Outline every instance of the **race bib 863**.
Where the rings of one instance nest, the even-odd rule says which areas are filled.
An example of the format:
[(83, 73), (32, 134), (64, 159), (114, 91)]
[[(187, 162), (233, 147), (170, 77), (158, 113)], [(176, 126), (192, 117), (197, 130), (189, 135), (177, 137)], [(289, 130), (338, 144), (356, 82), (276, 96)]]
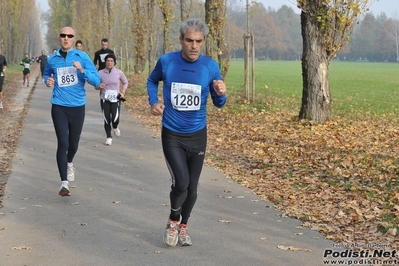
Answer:
[(70, 67), (57, 68), (57, 80), (60, 88), (61, 87), (70, 86), (78, 84), (77, 71), (75, 67), (72, 66)]

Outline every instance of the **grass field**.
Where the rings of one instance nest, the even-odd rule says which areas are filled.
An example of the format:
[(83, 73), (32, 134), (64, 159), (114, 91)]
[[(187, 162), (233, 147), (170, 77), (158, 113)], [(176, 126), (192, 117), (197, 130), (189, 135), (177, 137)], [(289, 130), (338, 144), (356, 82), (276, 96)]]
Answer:
[[(340, 116), (368, 114), (371, 115), (376, 115), (399, 114), (399, 103), (398, 99), (399, 93), (399, 64), (393, 63), (349, 62), (341, 62), (335, 61), (330, 64), (329, 79), (333, 102), (333, 113)], [(256, 94), (257, 106), (265, 102), (269, 106), (278, 106), (278, 108), (297, 109), (299, 113), (302, 94), (302, 70), (300, 61), (256, 61), (255, 66), (256, 88)], [(244, 61), (232, 61), (227, 75), (225, 79), (229, 90), (229, 95), (239, 97), (244, 95)], [(271, 102), (275, 103), (270, 105)]]
[(21, 81), (23, 77), (22, 70), (22, 66), (15, 64), (9, 64), (7, 67), (6, 73), (5, 76), (4, 85), (2, 86), (6, 86), (7, 83), (15, 79), (20, 75)]

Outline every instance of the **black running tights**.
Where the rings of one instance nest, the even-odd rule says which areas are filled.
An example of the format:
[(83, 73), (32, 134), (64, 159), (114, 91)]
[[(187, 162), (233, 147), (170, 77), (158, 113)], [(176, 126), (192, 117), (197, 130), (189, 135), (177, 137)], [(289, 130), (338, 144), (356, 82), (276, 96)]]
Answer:
[(117, 128), (119, 124), (120, 112), (120, 102), (112, 102), (105, 100), (100, 99), (100, 103), (101, 109), (103, 113), (104, 123), (104, 127), (107, 137), (108, 138), (112, 138), (111, 131), (111, 125), (113, 129)]
[(170, 195), (171, 208), (170, 219), (175, 220), (179, 220), (181, 215), (181, 223), (187, 223), (197, 198), (197, 189), (199, 180), (203, 165), (207, 141), (207, 131), (206, 127), (201, 130), (191, 134), (179, 134), (162, 127), (162, 146), (166, 162), (172, 178), (172, 183)]
[(51, 113), (57, 139), (57, 146), (56, 159), (60, 176), (62, 181), (67, 181), (67, 162), (71, 163), (78, 149), (78, 146), (83, 126), (85, 115), (85, 106), (75, 107), (66, 107), (52, 104)]

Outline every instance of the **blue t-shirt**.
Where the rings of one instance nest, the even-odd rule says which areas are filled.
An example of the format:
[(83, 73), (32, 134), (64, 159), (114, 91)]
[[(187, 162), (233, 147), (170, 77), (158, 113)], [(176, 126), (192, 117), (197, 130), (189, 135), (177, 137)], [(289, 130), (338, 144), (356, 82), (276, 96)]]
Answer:
[(158, 61), (147, 81), (147, 89), (149, 97), (149, 102), (151, 106), (158, 101), (158, 83), (163, 80), (163, 102), (165, 106), (162, 119), (162, 125), (172, 131), (185, 134), (196, 132), (206, 127), (206, 107), (208, 96), (210, 93), (214, 106), (221, 107), (226, 103), (226, 95), (218, 96), (213, 86), (213, 80), (221, 80), (222, 78), (218, 64), (211, 58), (201, 55), (196, 61), (192, 62), (185, 60), (182, 56), (181, 51), (164, 54)]

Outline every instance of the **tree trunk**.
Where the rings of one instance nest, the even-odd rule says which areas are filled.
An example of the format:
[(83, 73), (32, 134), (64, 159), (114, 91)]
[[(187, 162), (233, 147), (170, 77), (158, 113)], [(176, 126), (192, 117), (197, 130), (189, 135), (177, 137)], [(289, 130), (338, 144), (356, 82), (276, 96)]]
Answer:
[(210, 31), (208, 37), (207, 35), (205, 50), (206, 50), (206, 54), (207, 56), (212, 58), (217, 61), (217, 56), (216, 27), (214, 19), (216, 16), (217, 12), (216, 8), (217, 4), (217, 0), (206, 0), (205, 3), (205, 21), (209, 27)]
[(148, 75), (150, 74), (154, 67), (155, 59), (155, 45), (154, 41), (155, 37), (155, 27), (154, 23), (155, 19), (155, 0), (149, 0), (147, 4), (147, 11), (148, 31), (148, 41), (147, 39), (148, 45), (147, 51), (148, 61)]
[(134, 45), (134, 74), (142, 74), (145, 69), (146, 59), (147, 61), (146, 53), (147, 29), (148, 31), (147, 24), (147, 16), (146, 18), (147, 13), (141, 5), (141, 0), (134, 0), (135, 5), (134, 24), (134, 29), (133, 31), (135, 35), (136, 41)]
[(112, 31), (111, 26), (113, 20), (111, 10), (112, 9), (111, 0), (107, 0), (106, 5), (108, 18), (107, 23), (108, 28), (108, 32), (111, 32)]
[(303, 43), (302, 71), (303, 81), (303, 88), (302, 103), (299, 118), (310, 120), (317, 122), (325, 122), (331, 119), (331, 96), (329, 82), (329, 61), (325, 47), (325, 40), (322, 33), (318, 27), (320, 26), (315, 15), (307, 12), (301, 12), (301, 23)]
[(225, 77), (228, 71), (230, 59), (230, 53), (227, 45), (225, 46), (224, 28), (226, 24), (226, 8), (225, 4), (223, 0), (205, 0), (205, 21), (209, 27), (210, 31), (206, 39), (206, 45), (205, 47), (207, 56), (213, 58), (218, 64), (220, 68), (222, 76)]
[(173, 12), (171, 8), (171, 5), (169, 0), (160, 0), (159, 3), (160, 8), (163, 16), (163, 41), (164, 39), (163, 46), (163, 54), (167, 53), (171, 51), (170, 33), (170, 29), (171, 23), (173, 19)]

